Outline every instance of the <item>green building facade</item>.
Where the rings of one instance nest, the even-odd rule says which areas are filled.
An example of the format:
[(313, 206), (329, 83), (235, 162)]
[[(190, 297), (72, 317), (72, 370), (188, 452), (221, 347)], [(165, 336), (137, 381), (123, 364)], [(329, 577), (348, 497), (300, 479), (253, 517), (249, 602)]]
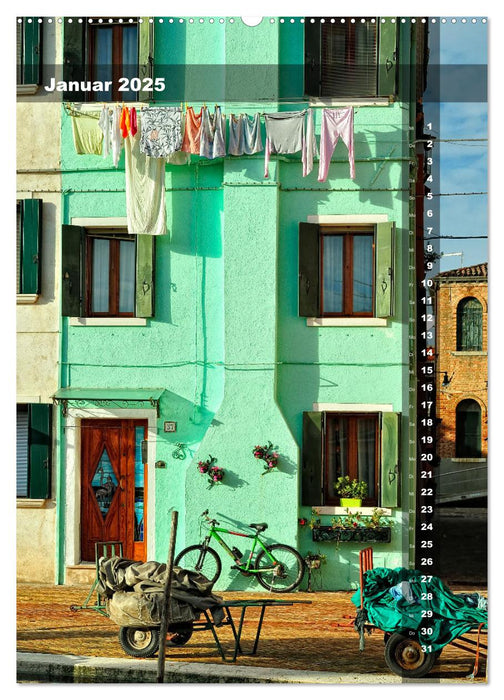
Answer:
[[(129, 557), (166, 560), (172, 509), (179, 512), (177, 551), (200, 540), (200, 514), (206, 509), (223, 525), (236, 530), (252, 523), (267, 522), (266, 540), (294, 545), (302, 555), (321, 552), (327, 559), (319, 585), (327, 590), (351, 589), (357, 585), (360, 542), (313, 541), (334, 519), (343, 515), (332, 486), (341, 470), (371, 474), (368, 498), (360, 509), (366, 523), (377, 506), (390, 521), (390, 541), (372, 542), (376, 564), (393, 567), (410, 563), (414, 542), (410, 517), (415, 448), (411, 443), (410, 355), (414, 268), (411, 195), (417, 178), (414, 139), (425, 37), (422, 25), (387, 17), (353, 27), (346, 23), (294, 18), (265, 18), (253, 28), (238, 18), (215, 19), (135, 18), (138, 73), (165, 79), (166, 93), (140, 93), (128, 106), (144, 104), (221, 108), (227, 114), (312, 110), (318, 143), (323, 109), (354, 107), (355, 180), (349, 178), (348, 149), (339, 141), (325, 183), (317, 180), (318, 158), (311, 173), (303, 178), (300, 154), (271, 156), (268, 179), (264, 177), (264, 153), (211, 159), (191, 155), (189, 164), (165, 166), (166, 235), (127, 235), (124, 151), (116, 168), (108, 156), (76, 154), (71, 124), (79, 96), (65, 95), (61, 110), (62, 227), (60, 388), (56, 394), (55, 469), (57, 582), (66, 583), (92, 560), (95, 540), (121, 540)], [(89, 276), (97, 240), (105, 239), (135, 259), (135, 313), (130, 317), (89, 315), (86, 310), (94, 282)], [(324, 88), (331, 48), (336, 54), (342, 36), (348, 48), (365, 46), (372, 58), (364, 78), (349, 65), (349, 78)], [(63, 18), (63, 62), (90, 61), (90, 23)], [(351, 313), (321, 313), (322, 295), (329, 298), (332, 273), (338, 277), (332, 290), (354, 295)], [(256, 590), (257, 582), (230, 569), (226, 562), (216, 588)], [(278, 467), (266, 473), (252, 449), (271, 442), (279, 454)], [(224, 470), (224, 480), (211, 486), (197, 466), (211, 455)], [(107, 475), (117, 502), (92, 501)], [(363, 283), (367, 308), (359, 312), (357, 285)], [(121, 499), (134, 492), (136, 513)], [(331, 245), (339, 245), (342, 258), (331, 258)], [(331, 39), (330, 26), (348, 28)], [(109, 464), (122, 464), (120, 473), (111, 471)], [(369, 257), (358, 258), (361, 243)]]

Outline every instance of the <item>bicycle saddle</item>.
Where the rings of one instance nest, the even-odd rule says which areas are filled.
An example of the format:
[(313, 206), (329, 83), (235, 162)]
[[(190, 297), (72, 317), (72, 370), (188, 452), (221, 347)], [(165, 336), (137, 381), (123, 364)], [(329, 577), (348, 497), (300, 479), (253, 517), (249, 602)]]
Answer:
[(268, 526), (267, 523), (259, 523), (257, 524), (250, 524), (249, 527), (256, 529), (258, 534), (259, 533), (262, 532), (267, 529)]

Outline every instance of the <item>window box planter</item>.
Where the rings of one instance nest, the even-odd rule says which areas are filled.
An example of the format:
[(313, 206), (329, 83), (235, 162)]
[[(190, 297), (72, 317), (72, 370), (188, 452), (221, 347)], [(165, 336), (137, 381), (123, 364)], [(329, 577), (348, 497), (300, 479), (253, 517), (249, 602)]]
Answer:
[(390, 543), (391, 539), (391, 527), (386, 527), (368, 528), (364, 527), (348, 528), (334, 528), (331, 526), (315, 526), (312, 531), (312, 538), (314, 542), (327, 542), (331, 541), (338, 542), (385, 543)]

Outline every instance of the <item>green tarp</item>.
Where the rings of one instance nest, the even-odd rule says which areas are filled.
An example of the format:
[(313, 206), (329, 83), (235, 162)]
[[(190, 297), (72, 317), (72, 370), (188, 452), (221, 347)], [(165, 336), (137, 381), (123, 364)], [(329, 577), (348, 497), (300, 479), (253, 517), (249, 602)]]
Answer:
[[(368, 622), (386, 632), (415, 631), (421, 644), (431, 647), (430, 651), (438, 651), (451, 641), (483, 623), (487, 625), (488, 617), (485, 598), (475, 595), (458, 595), (451, 592), (438, 577), (424, 575), (419, 571), (402, 568), (392, 569), (376, 568), (364, 573), (363, 606)], [(359, 608), (361, 600), (359, 588), (352, 598), (352, 602)], [(396, 594), (403, 597), (395, 598), (389, 590), (402, 583)]]

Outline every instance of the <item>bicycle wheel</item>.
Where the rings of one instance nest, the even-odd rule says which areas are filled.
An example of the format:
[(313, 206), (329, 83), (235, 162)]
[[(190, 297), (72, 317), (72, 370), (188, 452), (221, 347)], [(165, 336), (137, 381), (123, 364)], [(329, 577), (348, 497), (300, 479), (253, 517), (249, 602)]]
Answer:
[(256, 560), (256, 569), (269, 569), (256, 574), (258, 581), (263, 587), (269, 591), (278, 592), (288, 592), (293, 590), (300, 585), (305, 569), (305, 564), (302, 557), (296, 550), (289, 546), (280, 544), (275, 544), (266, 548), (276, 560), (274, 565), (264, 550), (261, 550)]
[(174, 565), (200, 573), (208, 579), (213, 584), (216, 582), (220, 575), (222, 567), (221, 561), (217, 553), (210, 547), (205, 548), (201, 545), (193, 545), (181, 551), (174, 560)]

